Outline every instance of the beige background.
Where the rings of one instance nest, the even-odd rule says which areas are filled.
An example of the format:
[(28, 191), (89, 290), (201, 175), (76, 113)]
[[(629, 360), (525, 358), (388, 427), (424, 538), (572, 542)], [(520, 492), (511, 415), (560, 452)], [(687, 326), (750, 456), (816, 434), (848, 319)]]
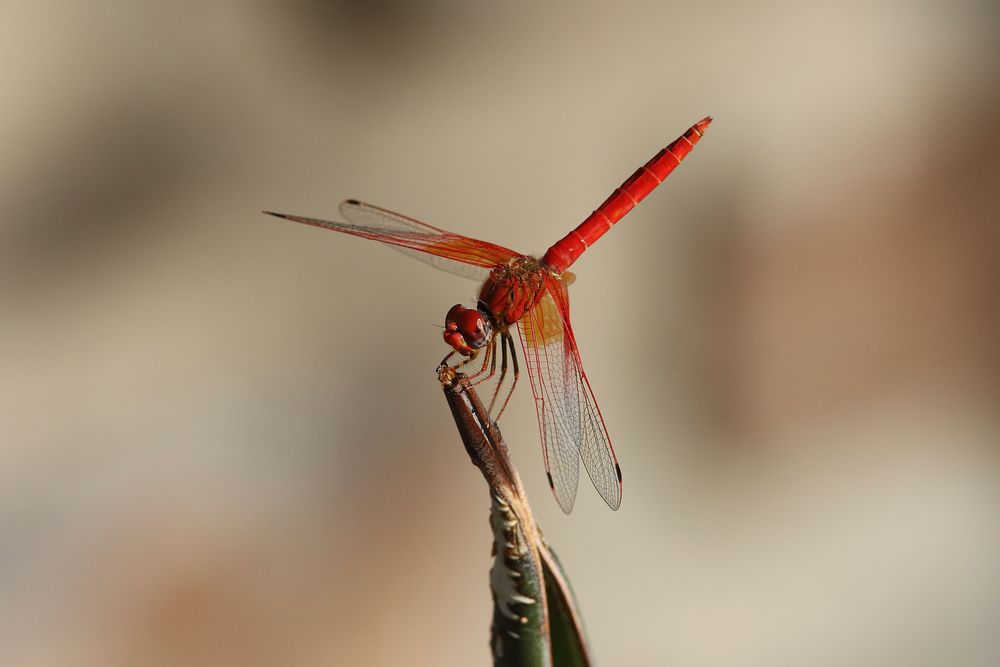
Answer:
[(587, 369), (617, 447), (625, 476), (623, 507), (612, 514), (584, 479), (574, 514), (565, 518), (547, 491), (529, 392), (520, 390), (502, 422), (540, 521), (576, 583), (597, 658), (603, 665), (1000, 665), (1000, 460), (997, 404), (1000, 171), (998, 11), (989, 1), (560, 4), (444, 1), (139, 3), (108, 0), (83, 3), (7, 3), (0, 13), (0, 446), (0, 665), (475, 665), (488, 663), (488, 496), (457, 438), (432, 370), (445, 351), (438, 327), (449, 305), (471, 301), (477, 287), (368, 243), (267, 218), (263, 207), (334, 218), (340, 198), (359, 197), (458, 231), (537, 254), (577, 223), (637, 166), (706, 113), (717, 121), (681, 169), (575, 266), (574, 321)]

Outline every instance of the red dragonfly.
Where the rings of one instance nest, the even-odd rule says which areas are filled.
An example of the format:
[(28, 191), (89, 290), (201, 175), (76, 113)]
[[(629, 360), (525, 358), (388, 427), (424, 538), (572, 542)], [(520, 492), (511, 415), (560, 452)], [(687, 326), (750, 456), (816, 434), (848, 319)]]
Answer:
[(268, 212), (284, 219), (378, 241), (443, 270), (484, 281), (476, 309), (456, 304), (446, 315), (444, 339), (453, 349), (442, 363), (457, 353), (466, 357), (459, 367), (484, 353), (482, 368), (469, 379), (482, 381), (494, 376), (500, 346), (501, 372), (490, 408), (491, 415), (506, 374), (509, 354), (515, 377), (496, 419), (500, 418), (519, 376), (516, 350), (509, 329), (516, 323), (535, 402), (548, 481), (561, 508), (569, 514), (575, 502), (581, 459), (597, 491), (614, 511), (621, 505), (622, 474), (602, 417), (583, 368), (570, 321), (567, 287), (575, 277), (566, 270), (582, 253), (660, 184), (695, 146), (712, 120), (702, 119), (636, 171), (580, 225), (548, 249), (541, 260), (501, 246), (449, 232), (387, 210), (354, 200), (342, 201), (339, 210), (346, 223)]

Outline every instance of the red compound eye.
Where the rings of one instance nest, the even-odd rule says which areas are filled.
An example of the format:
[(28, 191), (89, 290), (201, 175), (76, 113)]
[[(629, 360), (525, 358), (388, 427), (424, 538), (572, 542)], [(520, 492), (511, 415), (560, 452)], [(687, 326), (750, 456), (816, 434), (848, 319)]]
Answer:
[(489, 338), (491, 328), (488, 321), (481, 312), (475, 309), (468, 309), (460, 304), (456, 304), (447, 312), (445, 325), (444, 340), (457, 351), (466, 355), (470, 355), (477, 349), (485, 345)]
[(483, 317), (477, 310), (467, 309), (456, 318), (456, 322), (458, 329), (463, 335), (469, 345), (476, 348), (480, 347), (487, 337), (486, 327), (486, 323)]
[(445, 325), (446, 329), (454, 330), (457, 326), (456, 321), (461, 312), (467, 310), (465, 307), (460, 304), (456, 304), (450, 309), (446, 315)]

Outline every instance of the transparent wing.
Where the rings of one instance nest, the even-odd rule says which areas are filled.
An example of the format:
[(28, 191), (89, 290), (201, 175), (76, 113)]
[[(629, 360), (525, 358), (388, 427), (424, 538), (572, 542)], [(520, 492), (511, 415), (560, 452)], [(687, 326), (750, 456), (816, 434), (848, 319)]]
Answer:
[(393, 212), (354, 200), (344, 200), (340, 206), (340, 213), (348, 222), (337, 222), (278, 213), (266, 212), (281, 218), (305, 224), (382, 242), (397, 250), (438, 268), (471, 279), (484, 280), (493, 266), (504, 263), (519, 253), (491, 243), (474, 239), (446, 231)]
[(621, 500), (621, 472), (602, 417), (583, 369), (569, 322), (568, 295), (563, 281), (553, 277), (547, 280), (549, 289), (540, 301), (518, 324), (528, 372), (535, 400), (547, 473), (554, 494), (564, 512), (569, 513), (575, 502), (581, 458), (596, 489), (611, 508), (617, 510)]

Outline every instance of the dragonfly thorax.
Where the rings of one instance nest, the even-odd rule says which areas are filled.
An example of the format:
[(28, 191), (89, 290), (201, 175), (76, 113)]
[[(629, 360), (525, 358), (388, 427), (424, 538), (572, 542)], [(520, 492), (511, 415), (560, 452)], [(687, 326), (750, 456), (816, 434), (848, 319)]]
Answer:
[(456, 304), (447, 312), (443, 337), (445, 342), (461, 354), (469, 356), (487, 344), (492, 334), (492, 327), (488, 313), (480, 309), (472, 309), (466, 308), (460, 304)]
[(509, 327), (521, 320), (527, 311), (536, 305), (547, 289), (546, 279), (554, 276), (550, 269), (535, 258), (527, 256), (513, 257), (509, 262), (494, 267), (482, 287), (479, 298), (482, 308), (492, 316), (493, 321), (501, 328)]

